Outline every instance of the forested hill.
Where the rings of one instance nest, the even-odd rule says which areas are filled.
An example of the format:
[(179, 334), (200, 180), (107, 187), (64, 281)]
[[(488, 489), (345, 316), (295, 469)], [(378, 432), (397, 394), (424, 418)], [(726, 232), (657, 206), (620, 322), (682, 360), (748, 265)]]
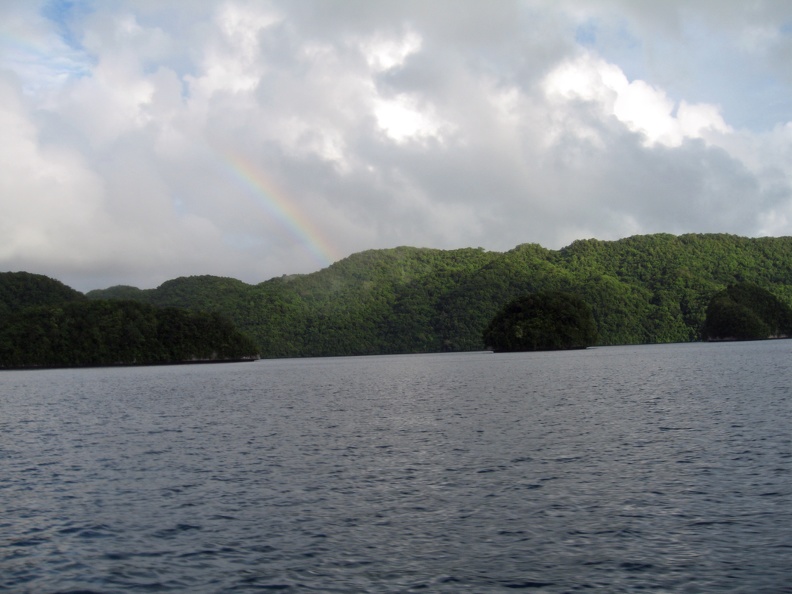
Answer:
[(163, 308), (130, 300), (89, 300), (82, 294), (47, 276), (20, 272), (16, 273), (0, 273), (0, 368), (57, 367), (133, 364), (151, 364), (207, 361), (250, 360), (257, 358), (256, 345), (219, 313), (191, 311), (175, 308)]
[(85, 301), (85, 295), (69, 287), (57, 280), (41, 275), (24, 272), (9, 272), (0, 274), (0, 319), (27, 307), (49, 305), (72, 301)]
[(579, 240), (560, 250), (549, 250), (535, 244), (523, 244), (503, 254), (479, 249), (441, 250), (403, 247), (357, 253), (314, 274), (278, 277), (253, 286), (231, 278), (202, 276), (174, 279), (151, 291), (122, 286), (88, 293), (88, 298), (124, 298), (155, 304), (221, 312), (256, 340), (262, 357), (349, 355), (472, 350), (483, 349), (482, 331), (502, 305), (519, 296), (540, 290), (578, 293), (592, 307), (601, 344), (627, 344), (700, 340), (709, 299), (730, 284), (747, 280), (767, 289), (787, 303), (792, 303), (792, 238), (746, 238), (722, 234), (656, 235), (634, 236), (617, 241)]

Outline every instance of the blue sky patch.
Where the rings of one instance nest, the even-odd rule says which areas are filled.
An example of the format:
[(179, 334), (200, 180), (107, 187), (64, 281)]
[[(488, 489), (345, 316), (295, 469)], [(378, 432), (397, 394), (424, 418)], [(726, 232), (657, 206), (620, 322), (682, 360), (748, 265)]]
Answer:
[(577, 43), (586, 47), (591, 47), (596, 45), (598, 29), (597, 23), (592, 18), (577, 27), (575, 33), (575, 40)]
[(41, 11), (42, 16), (55, 23), (61, 38), (68, 46), (74, 49), (83, 49), (80, 40), (73, 30), (72, 26), (75, 20), (93, 11), (92, 3), (72, 0), (52, 0), (44, 6)]

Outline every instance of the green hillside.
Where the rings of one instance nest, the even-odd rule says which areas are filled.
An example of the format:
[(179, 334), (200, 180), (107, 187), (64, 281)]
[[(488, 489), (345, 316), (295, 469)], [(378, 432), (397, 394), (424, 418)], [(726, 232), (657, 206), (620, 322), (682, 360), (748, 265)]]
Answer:
[(89, 292), (88, 298), (131, 298), (151, 304), (220, 312), (255, 340), (263, 357), (347, 355), (483, 350), (482, 332), (498, 311), (512, 299), (537, 291), (563, 291), (580, 295), (590, 306), (597, 325), (599, 344), (631, 344), (701, 340), (709, 299), (729, 285), (748, 281), (767, 289), (787, 303), (792, 303), (792, 238), (746, 238), (723, 234), (656, 235), (633, 236), (619, 241), (579, 240), (560, 250), (549, 250), (535, 244), (524, 244), (502, 254), (479, 249), (442, 250), (406, 247), (367, 251), (353, 255), (313, 274), (278, 277), (252, 286), (230, 278), (203, 276), (174, 279), (150, 291), (121, 287)]
[(0, 278), (0, 368), (35, 367), (64, 367), (94, 365), (145, 364), (251, 359), (257, 356), (256, 345), (234, 327), (232, 323), (217, 312), (201, 312), (175, 308), (164, 308), (129, 300), (87, 300), (85, 296), (48, 277), (25, 273), (1, 273)]
[(0, 274), (0, 320), (9, 315), (19, 311), (23, 308), (38, 305), (48, 305), (71, 301), (78, 301), (85, 300), (85, 296), (81, 293), (52, 278), (42, 275), (25, 272), (6, 272)]

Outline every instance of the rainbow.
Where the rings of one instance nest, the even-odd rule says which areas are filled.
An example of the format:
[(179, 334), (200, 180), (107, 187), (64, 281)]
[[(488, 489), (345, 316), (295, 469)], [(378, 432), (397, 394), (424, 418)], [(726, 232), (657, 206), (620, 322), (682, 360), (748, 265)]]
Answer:
[(321, 232), (305, 214), (295, 206), (294, 201), (289, 199), (287, 194), (268, 176), (247, 157), (236, 152), (225, 150), (218, 153), (227, 169), (239, 183), (245, 187), (256, 197), (259, 204), (286, 230), (302, 244), (323, 268), (340, 259), (339, 253), (324, 238)]

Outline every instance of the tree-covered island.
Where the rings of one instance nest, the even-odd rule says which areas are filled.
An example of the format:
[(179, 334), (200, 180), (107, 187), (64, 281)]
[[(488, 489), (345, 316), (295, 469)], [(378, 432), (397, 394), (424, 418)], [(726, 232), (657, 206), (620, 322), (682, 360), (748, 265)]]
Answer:
[(578, 295), (557, 291), (530, 294), (512, 301), (499, 311), (484, 331), (483, 336), (484, 343), (496, 352), (581, 349), (596, 344), (597, 328), (590, 308)]
[(0, 355), (0, 368), (101, 366), (106, 365), (138, 365), (251, 360), (259, 358), (254, 342), (239, 332), (226, 318), (215, 312), (198, 312), (170, 307), (162, 308), (134, 301), (88, 300), (82, 295), (51, 279), (26, 273), (5, 273), (0, 275)]
[(732, 285), (714, 295), (708, 306), (703, 332), (703, 337), (708, 340), (758, 340), (772, 338), (787, 338), (792, 336), (792, 308), (770, 292), (752, 283), (743, 282)]

